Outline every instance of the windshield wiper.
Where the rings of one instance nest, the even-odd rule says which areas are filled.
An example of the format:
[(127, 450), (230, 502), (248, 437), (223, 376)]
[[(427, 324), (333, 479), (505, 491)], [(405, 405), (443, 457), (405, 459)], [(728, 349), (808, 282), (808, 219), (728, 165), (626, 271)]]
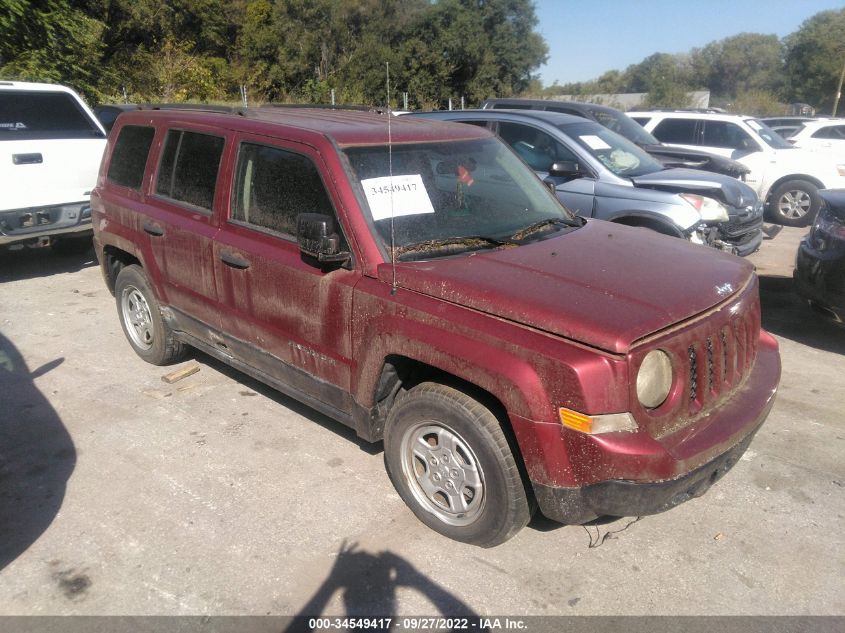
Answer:
[(582, 226), (586, 221), (578, 215), (571, 219), (557, 218), (548, 218), (533, 223), (521, 229), (512, 235), (510, 239), (516, 241), (522, 240), (529, 235), (549, 226), (554, 225), (562, 225), (574, 228)]
[(515, 246), (518, 244), (511, 239), (500, 239), (487, 236), (467, 236), (443, 238), (424, 240), (403, 245), (395, 249), (395, 254), (397, 258), (402, 255), (413, 251), (418, 252), (423, 252), (435, 250), (451, 246), (464, 247), (467, 249), (479, 248), (487, 246), (497, 247), (508, 246)]

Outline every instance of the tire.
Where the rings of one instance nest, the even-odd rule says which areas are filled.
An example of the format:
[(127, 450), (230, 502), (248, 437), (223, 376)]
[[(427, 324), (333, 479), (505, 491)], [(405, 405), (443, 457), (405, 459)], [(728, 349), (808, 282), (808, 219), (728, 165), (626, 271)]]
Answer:
[(118, 313), (124, 333), (135, 352), (144, 360), (154, 365), (166, 365), (178, 361), (184, 356), (185, 346), (175, 338), (173, 332), (162, 318), (159, 304), (152, 291), (143, 269), (137, 265), (127, 265), (120, 270), (115, 283), (115, 295)]
[(434, 530), (452, 539), (484, 547), (492, 547), (509, 539), (529, 522), (533, 510), (520, 471), (499, 420), (488, 408), (466, 394), (448, 386), (428, 382), (414, 387), (398, 400), (388, 416), (385, 433), (385, 465), (394, 487), (419, 520)]
[(50, 245), (53, 252), (60, 256), (67, 256), (80, 255), (89, 251), (93, 245), (91, 236), (82, 238), (77, 237), (75, 238), (58, 238)]
[(821, 205), (821, 199), (818, 193), (818, 188), (811, 182), (804, 180), (789, 180), (778, 186), (771, 194), (769, 204), (769, 212), (772, 219), (776, 222), (786, 226), (797, 227), (805, 226), (812, 223)]

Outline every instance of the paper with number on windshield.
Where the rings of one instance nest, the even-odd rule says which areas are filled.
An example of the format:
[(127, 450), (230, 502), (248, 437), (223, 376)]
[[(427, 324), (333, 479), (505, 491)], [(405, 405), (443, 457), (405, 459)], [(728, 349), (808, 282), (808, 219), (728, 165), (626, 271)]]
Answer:
[(421, 177), (419, 174), (365, 179), (361, 180), (370, 208), (373, 220), (376, 221), (390, 218), (392, 213), (393, 217), (434, 213), (434, 209)]
[(609, 145), (599, 137), (595, 135), (585, 135), (580, 137), (580, 139), (591, 148), (594, 150), (599, 150), (610, 149), (610, 145)]

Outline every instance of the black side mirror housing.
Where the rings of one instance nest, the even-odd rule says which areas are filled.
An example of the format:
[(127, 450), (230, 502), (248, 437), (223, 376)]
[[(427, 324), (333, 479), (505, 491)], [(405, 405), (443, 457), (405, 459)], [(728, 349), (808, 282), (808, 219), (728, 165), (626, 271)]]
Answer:
[(334, 220), (331, 216), (313, 213), (300, 213), (297, 217), (297, 241), (301, 252), (322, 262), (329, 263), (343, 263), (349, 260), (351, 256), (350, 252), (340, 250), (341, 239), (336, 230)]
[(577, 162), (571, 161), (560, 161), (552, 164), (549, 169), (549, 176), (568, 178), (575, 178), (584, 176), (585, 173)]

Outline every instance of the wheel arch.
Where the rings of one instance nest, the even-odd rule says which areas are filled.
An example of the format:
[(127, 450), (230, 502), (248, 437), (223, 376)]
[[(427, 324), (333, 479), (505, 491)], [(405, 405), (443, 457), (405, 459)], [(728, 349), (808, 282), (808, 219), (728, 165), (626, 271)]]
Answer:
[(820, 189), (824, 189), (825, 185), (817, 178), (806, 174), (790, 174), (788, 175), (782, 176), (776, 180), (770, 185), (766, 195), (766, 204), (770, 203), (773, 192), (784, 183), (793, 180), (803, 180), (809, 182)]
[(115, 283), (120, 270), (126, 266), (134, 264), (144, 268), (143, 264), (138, 257), (131, 253), (116, 246), (110, 245), (104, 245), (103, 250), (102, 264), (104, 279), (109, 290), (113, 295), (115, 291)]

